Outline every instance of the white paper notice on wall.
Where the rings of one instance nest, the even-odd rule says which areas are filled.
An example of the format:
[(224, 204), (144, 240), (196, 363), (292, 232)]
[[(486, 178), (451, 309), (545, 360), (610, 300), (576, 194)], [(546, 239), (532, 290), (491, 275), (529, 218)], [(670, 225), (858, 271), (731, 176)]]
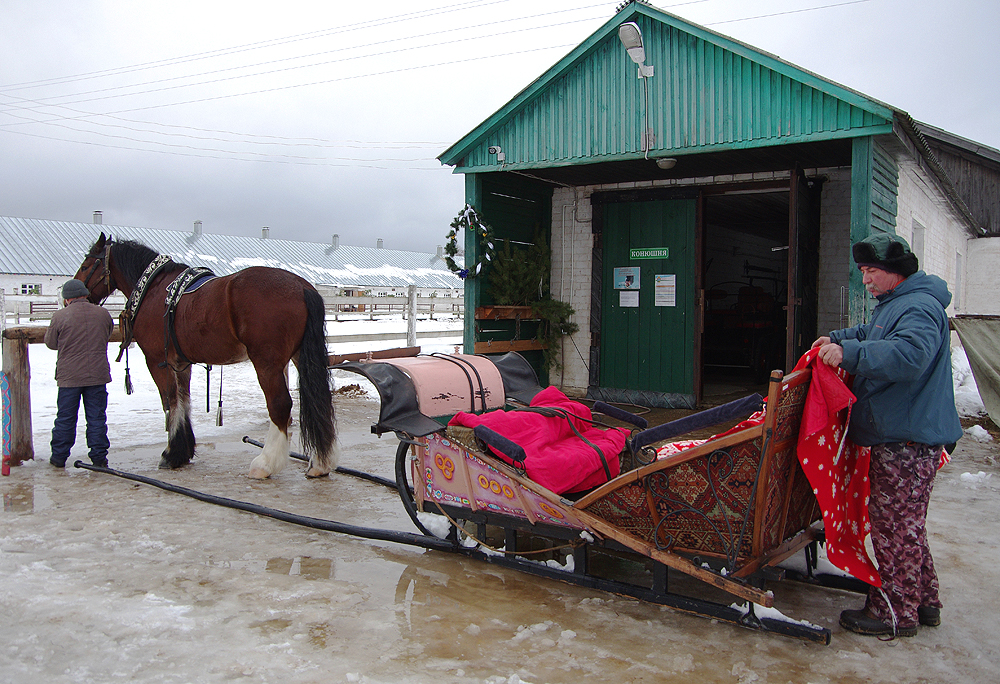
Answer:
[(620, 299), (620, 306), (624, 308), (635, 308), (639, 307), (639, 291), (622, 290), (619, 291)]
[(654, 276), (654, 306), (659, 307), (672, 307), (676, 306), (676, 274), (658, 274)]

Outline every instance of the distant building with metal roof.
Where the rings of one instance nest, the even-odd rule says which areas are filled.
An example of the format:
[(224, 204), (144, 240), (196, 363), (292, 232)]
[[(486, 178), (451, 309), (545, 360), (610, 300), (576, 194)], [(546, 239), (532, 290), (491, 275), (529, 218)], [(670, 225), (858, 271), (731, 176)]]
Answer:
[(299, 275), (315, 285), (350, 290), (369, 290), (374, 294), (388, 294), (415, 285), (423, 296), (434, 292), (460, 295), (462, 281), (448, 269), (442, 253), (435, 254), (369, 247), (340, 245), (336, 234), (330, 244), (269, 238), (268, 229), (263, 229), (260, 237), (235, 236), (203, 233), (200, 220), (190, 232), (100, 224), (100, 214), (95, 212), (95, 223), (70, 222), (0, 216), (0, 285), (6, 294), (57, 295), (62, 282), (76, 273), (85, 255), (102, 231), (118, 239), (135, 240), (190, 266), (206, 266), (221, 276), (252, 266), (268, 266), (286, 269)]

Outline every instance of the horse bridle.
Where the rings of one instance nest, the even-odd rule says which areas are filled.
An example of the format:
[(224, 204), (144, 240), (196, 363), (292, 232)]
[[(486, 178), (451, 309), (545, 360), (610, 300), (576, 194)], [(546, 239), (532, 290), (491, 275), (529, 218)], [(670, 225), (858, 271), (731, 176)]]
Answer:
[(104, 259), (96, 257), (94, 263), (86, 275), (83, 281), (89, 290), (90, 288), (90, 279), (99, 267), (103, 266), (103, 276), (107, 292), (99, 304), (103, 305), (117, 286), (113, 281), (113, 277), (110, 271), (110, 250), (114, 242), (110, 235), (106, 241)]

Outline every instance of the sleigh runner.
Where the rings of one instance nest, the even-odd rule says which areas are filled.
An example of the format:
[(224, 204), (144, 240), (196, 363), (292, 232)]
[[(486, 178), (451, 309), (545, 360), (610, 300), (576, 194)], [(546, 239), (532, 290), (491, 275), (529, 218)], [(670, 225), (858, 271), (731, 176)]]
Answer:
[[(821, 518), (819, 505), (796, 457), (796, 441), (811, 375), (809, 368), (785, 376), (779, 371), (772, 372), (765, 413), (719, 436), (659, 459), (648, 444), (679, 436), (693, 425), (703, 427), (750, 415), (761, 402), (757, 395), (649, 430), (632, 429), (622, 453), (610, 455), (621, 462), (621, 473), (587, 492), (559, 494), (527, 476), (523, 448), (493, 430), (446, 425), (457, 411), (479, 414), (509, 397), (522, 408), (541, 392), (531, 370), (520, 356), (514, 353), (498, 357), (443, 355), (370, 363), (346, 363), (336, 367), (366, 375), (376, 386), (383, 401), (378, 422), (372, 426), (373, 433), (395, 432), (400, 438), (396, 465), (397, 487), (412, 521), (427, 534), (419, 513), (443, 514), (479, 542), (499, 527), (504, 544), (482, 555), (487, 560), (748, 626), (829, 643), (829, 629), (755, 615), (754, 605), (773, 607), (774, 597), (765, 587), (766, 580), (783, 577), (778, 564), (803, 548), (812, 547), (823, 535), (812, 525)], [(674, 591), (669, 577), (677, 571), (747, 602), (745, 609)], [(603, 554), (642, 561), (649, 569), (644, 582), (634, 583), (595, 570)], [(529, 559), (528, 545), (537, 546), (541, 538), (556, 547), (571, 546), (572, 561), (561, 572)], [(642, 426), (645, 421), (598, 402), (596, 407)]]

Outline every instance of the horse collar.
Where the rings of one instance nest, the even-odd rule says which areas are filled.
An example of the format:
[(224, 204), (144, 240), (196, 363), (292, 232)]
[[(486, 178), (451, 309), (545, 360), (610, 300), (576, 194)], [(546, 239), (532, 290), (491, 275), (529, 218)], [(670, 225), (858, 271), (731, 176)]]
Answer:
[(145, 295), (146, 290), (155, 275), (165, 266), (173, 260), (167, 255), (161, 254), (151, 261), (135, 284), (133, 291), (130, 296), (125, 311), (128, 315), (130, 319), (134, 318)]
[(136, 283), (127, 303), (126, 307), (120, 316), (120, 327), (122, 331), (122, 340), (117, 361), (121, 359), (122, 355), (132, 341), (133, 335), (133, 323), (148, 287), (155, 275), (166, 266), (172, 262), (171, 258), (167, 255), (160, 254), (148, 265)]

